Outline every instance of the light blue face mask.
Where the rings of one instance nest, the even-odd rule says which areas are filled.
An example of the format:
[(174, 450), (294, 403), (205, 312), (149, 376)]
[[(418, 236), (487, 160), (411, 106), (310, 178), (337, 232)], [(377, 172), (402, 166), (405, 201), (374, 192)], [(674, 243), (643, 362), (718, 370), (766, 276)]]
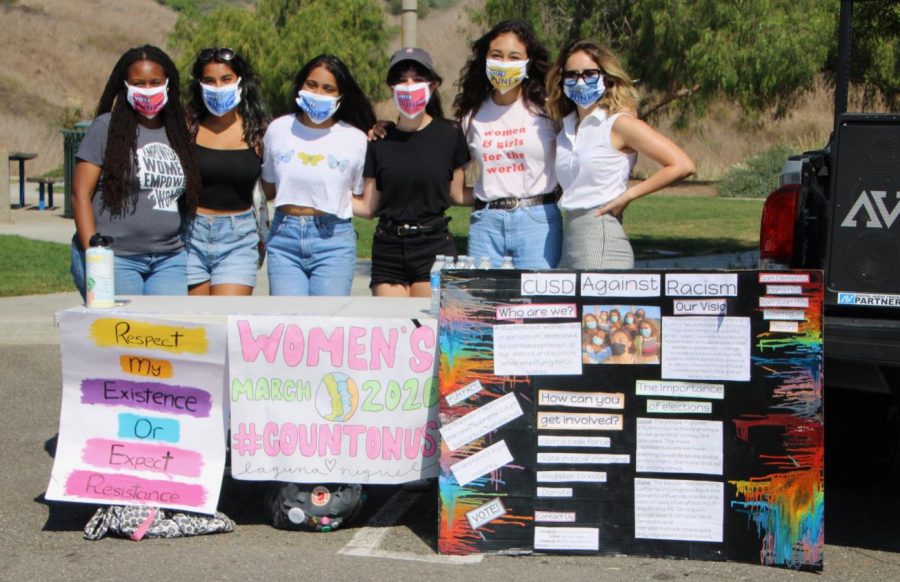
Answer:
[(306, 113), (312, 122), (317, 125), (324, 123), (336, 112), (339, 106), (339, 98), (314, 93), (304, 90), (298, 91), (298, 96), (295, 101), (302, 111)]
[(603, 77), (601, 76), (596, 84), (587, 84), (582, 78), (574, 85), (563, 85), (564, 94), (573, 102), (577, 105), (583, 108), (589, 107), (601, 99), (606, 90)]
[(240, 78), (233, 84), (219, 87), (203, 84), (201, 84), (202, 96), (203, 101), (210, 113), (216, 116), (222, 116), (237, 107), (241, 101), (242, 91), (240, 85)]

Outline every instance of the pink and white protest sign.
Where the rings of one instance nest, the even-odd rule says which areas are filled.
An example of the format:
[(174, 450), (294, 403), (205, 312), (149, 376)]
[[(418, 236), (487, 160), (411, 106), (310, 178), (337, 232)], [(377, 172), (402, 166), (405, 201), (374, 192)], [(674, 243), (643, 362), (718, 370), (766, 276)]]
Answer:
[(438, 387), (435, 375), (436, 332), (433, 320), (284, 316), (230, 316), (228, 322), (228, 387), (231, 411), (232, 474), (236, 479), (318, 483), (400, 483), (438, 475), (439, 451), (437, 412)]
[(111, 505), (149, 505), (211, 514), (216, 511), (224, 466), (224, 444), (225, 328), (221, 325), (195, 325), (121, 314), (70, 310), (60, 314), (63, 389), (59, 436), (47, 499)]

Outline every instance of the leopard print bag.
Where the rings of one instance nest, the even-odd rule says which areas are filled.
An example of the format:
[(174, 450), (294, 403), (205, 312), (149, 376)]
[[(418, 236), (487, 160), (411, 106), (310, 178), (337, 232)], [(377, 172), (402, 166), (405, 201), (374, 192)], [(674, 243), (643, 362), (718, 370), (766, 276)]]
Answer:
[(137, 541), (146, 538), (173, 538), (218, 533), (226, 533), (234, 530), (234, 522), (223, 513), (218, 512), (213, 516), (202, 514), (176, 511), (144, 506), (107, 506), (99, 508), (84, 528), (84, 538), (90, 540), (98, 540), (109, 534), (127, 538)]

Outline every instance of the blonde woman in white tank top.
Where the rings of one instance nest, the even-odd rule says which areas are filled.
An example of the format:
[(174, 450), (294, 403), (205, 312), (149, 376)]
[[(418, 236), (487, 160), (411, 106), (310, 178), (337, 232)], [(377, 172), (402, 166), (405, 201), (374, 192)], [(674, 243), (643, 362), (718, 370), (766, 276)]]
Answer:
[[(548, 76), (547, 112), (563, 126), (557, 138), (556, 174), (563, 191), (559, 204), (565, 215), (561, 267), (573, 269), (631, 269), (634, 264), (633, 251), (621, 224), (624, 210), (632, 201), (661, 189), (695, 172), (694, 162), (678, 146), (635, 116), (637, 92), (615, 56), (605, 47), (591, 40), (580, 40), (565, 46)], [(639, 153), (659, 163), (661, 168), (647, 179), (629, 187), (628, 179)]]

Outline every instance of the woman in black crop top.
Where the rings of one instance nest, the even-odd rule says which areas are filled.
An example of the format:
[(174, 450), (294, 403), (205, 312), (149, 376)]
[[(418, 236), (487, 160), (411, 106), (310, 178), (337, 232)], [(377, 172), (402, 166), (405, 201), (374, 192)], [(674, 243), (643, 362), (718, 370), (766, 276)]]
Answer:
[(268, 119), (262, 107), (256, 76), (248, 63), (229, 48), (209, 48), (201, 50), (193, 66), (189, 115), (202, 182), (202, 190), (197, 215), (189, 227), (187, 272), (190, 295), (250, 295), (256, 283), (256, 275), (261, 243), (253, 210), (253, 192), (261, 171), (261, 146)]

